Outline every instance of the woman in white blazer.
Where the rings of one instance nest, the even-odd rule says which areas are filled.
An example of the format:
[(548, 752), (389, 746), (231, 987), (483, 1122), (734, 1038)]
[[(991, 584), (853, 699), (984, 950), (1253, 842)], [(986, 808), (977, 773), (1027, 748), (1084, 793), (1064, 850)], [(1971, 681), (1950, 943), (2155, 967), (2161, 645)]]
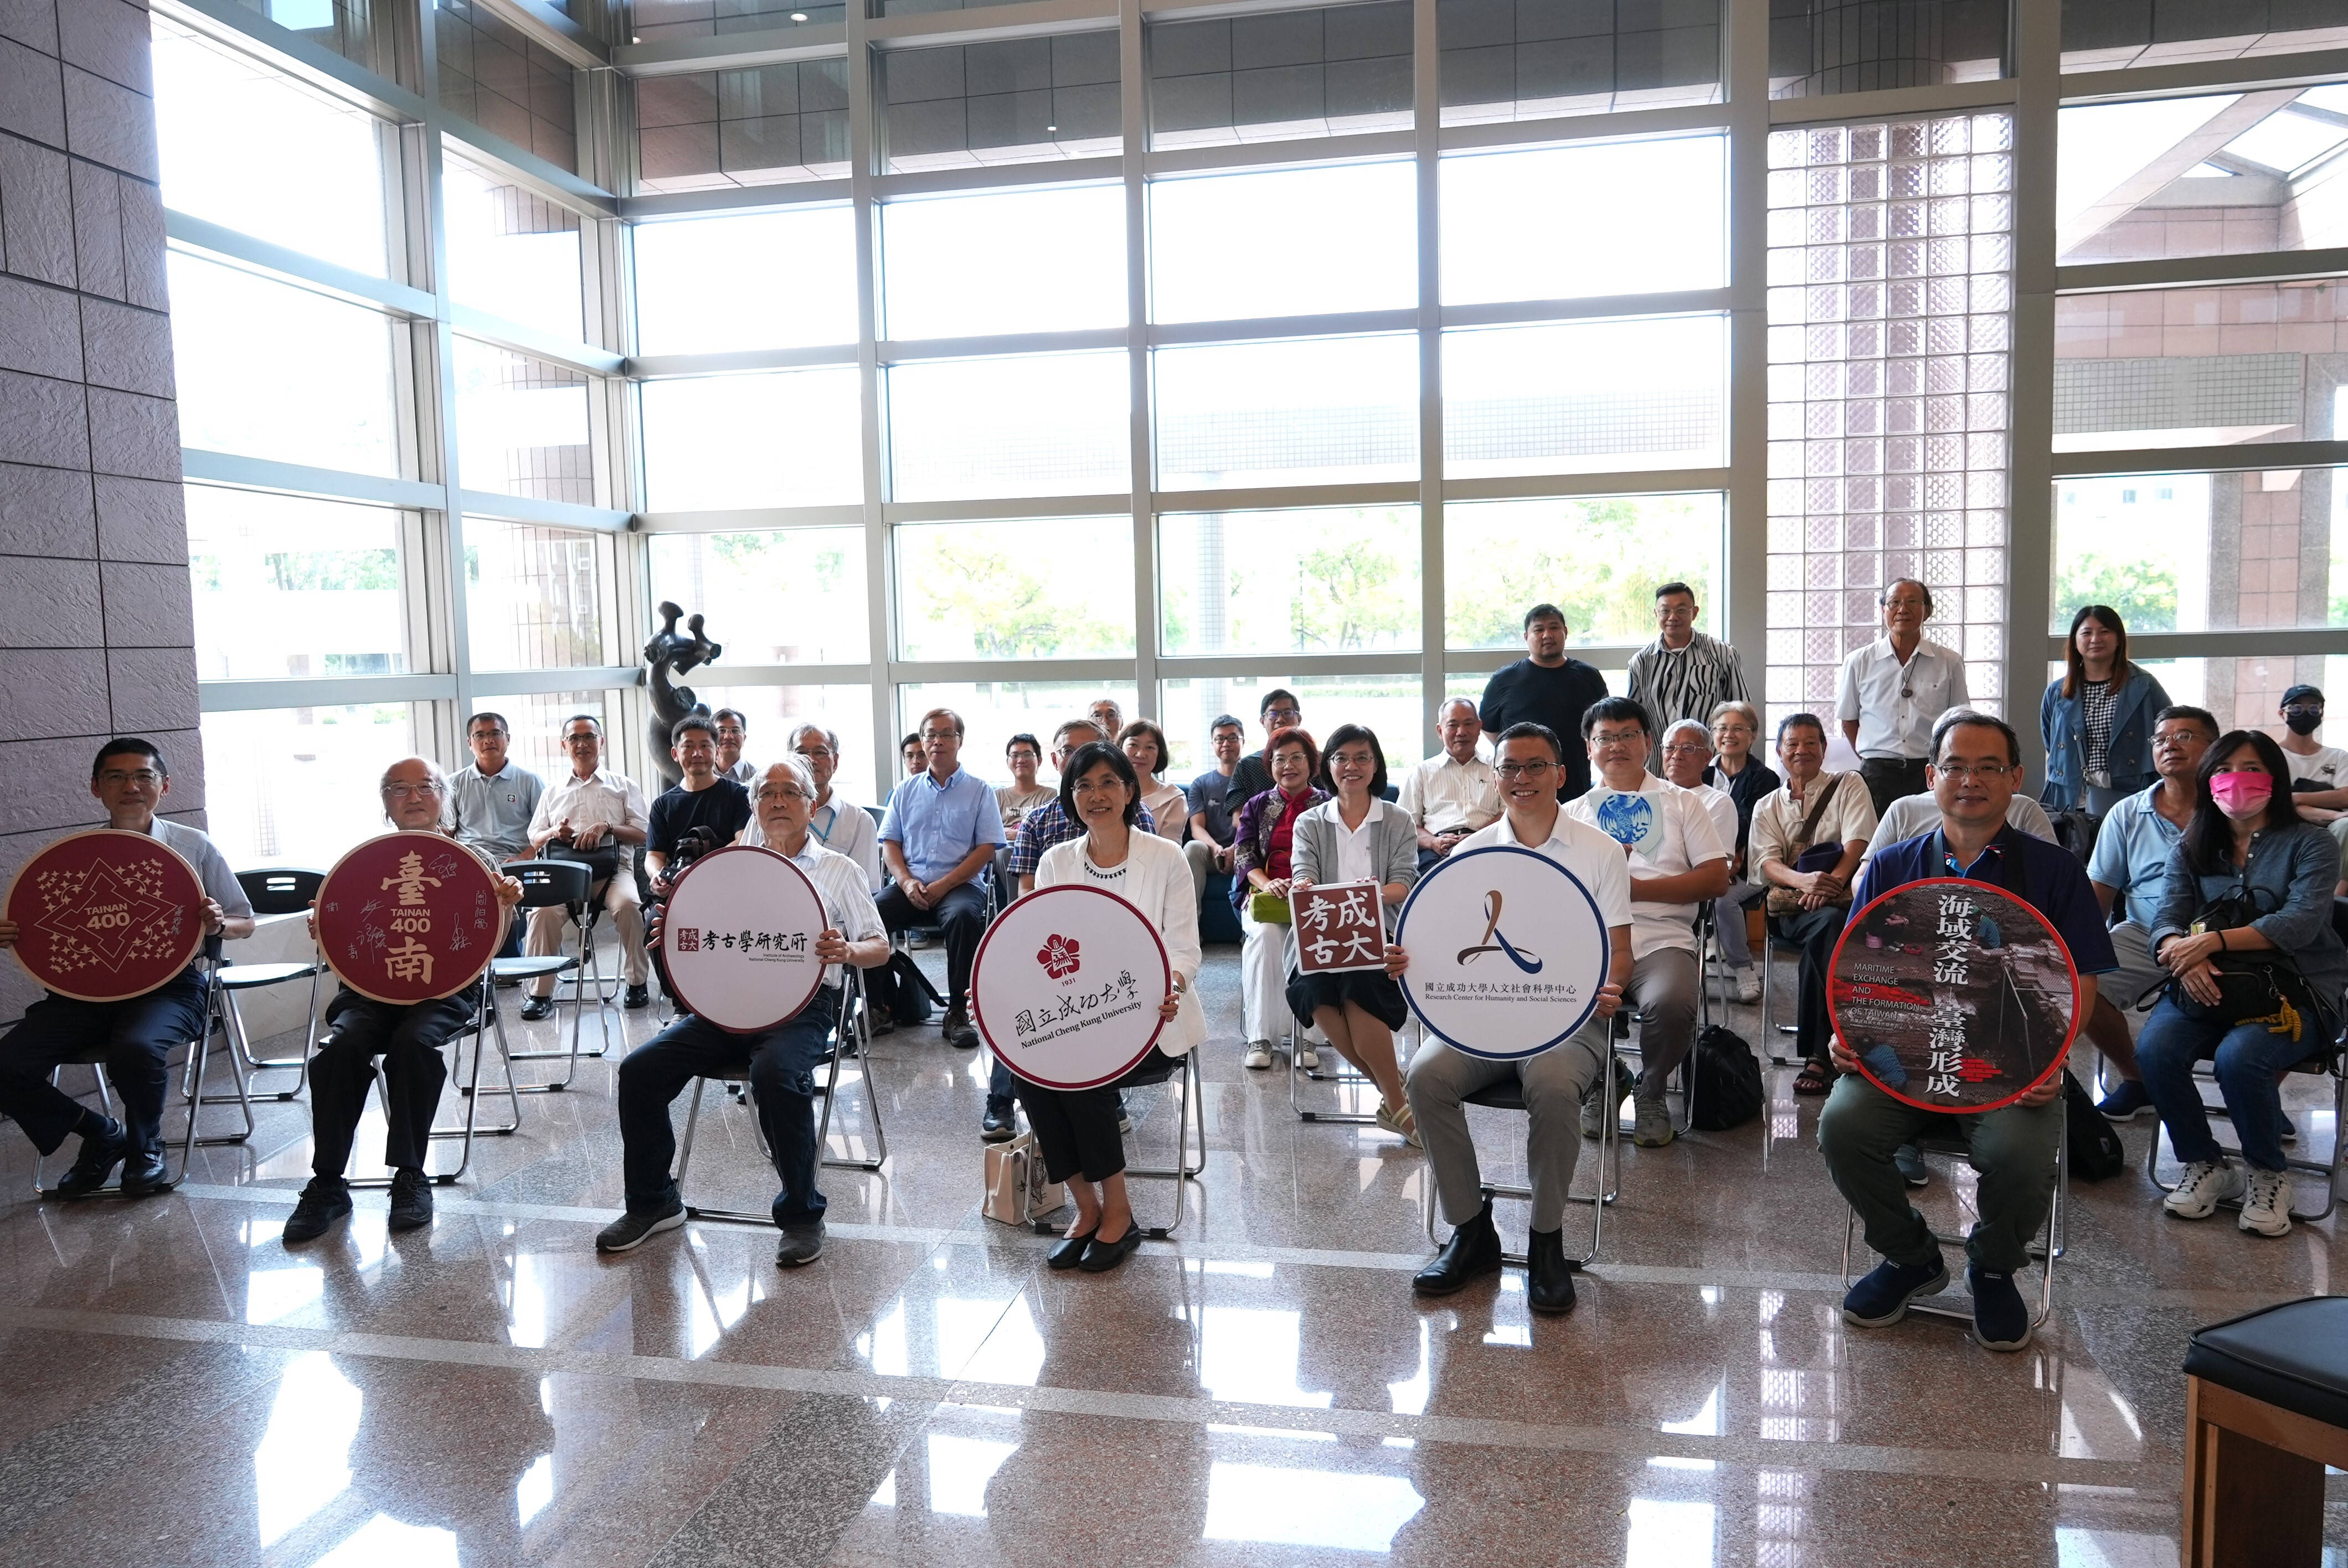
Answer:
[(1205, 1037), (1204, 1011), (1193, 988), (1201, 960), (1196, 903), (1189, 864), (1178, 844), (1136, 829), (1141, 792), (1135, 767), (1118, 748), (1097, 742), (1077, 749), (1061, 775), (1062, 809), (1086, 828), (1084, 836), (1056, 845), (1040, 858), (1035, 878), (1037, 890), (1059, 884), (1087, 886), (1115, 894), (1140, 910), (1159, 929), (1168, 953), (1173, 989), (1159, 1008), (1164, 1025), (1156, 1046), (1141, 1063), (1112, 1083), (1077, 1091), (1052, 1091), (1022, 1081), (1018, 1092), (1054, 1182), (1066, 1182), (1078, 1213), (1065, 1238), (1046, 1255), (1050, 1267), (1105, 1273), (1138, 1247), (1139, 1236), (1128, 1194), (1117, 1102), (1125, 1087), (1163, 1081)]

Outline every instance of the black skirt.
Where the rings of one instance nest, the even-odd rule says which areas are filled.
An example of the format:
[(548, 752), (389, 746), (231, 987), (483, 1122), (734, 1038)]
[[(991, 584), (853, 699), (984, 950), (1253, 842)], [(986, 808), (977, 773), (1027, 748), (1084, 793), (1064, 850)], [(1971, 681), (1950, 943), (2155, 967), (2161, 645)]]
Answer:
[(1396, 981), (1382, 970), (1363, 970), (1305, 974), (1292, 973), (1284, 990), (1291, 1011), (1302, 1025), (1313, 1024), (1314, 1009), (1323, 1007), (1341, 1009), (1348, 1002), (1357, 1005), (1388, 1028), (1399, 1031), (1408, 1020), (1407, 1005)]

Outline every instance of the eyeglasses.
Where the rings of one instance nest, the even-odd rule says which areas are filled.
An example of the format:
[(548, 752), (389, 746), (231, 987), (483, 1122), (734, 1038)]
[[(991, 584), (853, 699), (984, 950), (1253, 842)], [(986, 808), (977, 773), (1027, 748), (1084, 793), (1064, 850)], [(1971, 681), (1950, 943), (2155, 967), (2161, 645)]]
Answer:
[(1646, 737), (1643, 732), (1593, 732), (1590, 738), (1593, 743), (1602, 747), (1620, 745), (1644, 744)]
[(960, 740), (960, 732), (945, 731), (925, 731), (921, 733), (920, 740), (925, 743), (951, 739)]
[(2185, 749), (2197, 741), (2204, 738), (2196, 732), (2178, 732), (2155, 734), (2151, 743), (2156, 750), (2169, 749)]
[(1375, 766), (1375, 760), (1368, 752), (1345, 752), (1330, 754), (1325, 760), (1331, 767), (1341, 765), (1371, 768)]
[(139, 769), (131, 771), (108, 770), (99, 774), (101, 784), (116, 786), (131, 784), (142, 786), (151, 786), (161, 782), (164, 775), (155, 769)]
[(2012, 764), (1993, 762), (1966, 764), (1951, 762), (1934, 764), (1935, 772), (1943, 776), (1987, 781), (2001, 780), (2018, 771)]
[(760, 788), (756, 798), (760, 803), (790, 799), (807, 800), (811, 798), (805, 792), (795, 785), (767, 785)]
[(583, 744), (600, 743), (602, 737), (598, 734), (591, 733), (565, 736), (563, 744), (574, 746)]
[(1505, 780), (1539, 779), (1558, 765), (1545, 760), (1523, 763), (1502, 763), (1494, 769), (1498, 776)]
[(1689, 743), (1665, 745), (1662, 753), (1666, 756), (1704, 756), (1711, 754), (1711, 748)]
[(797, 753), (809, 759), (822, 757), (829, 758), (836, 754), (829, 746), (800, 747)]
[(1301, 720), (1301, 708), (1280, 708), (1266, 711), (1262, 716), (1267, 722), (1281, 725), (1292, 725)]
[(386, 785), (383, 791), (385, 797), (395, 800), (403, 800), (417, 796), (438, 797), (442, 793), (442, 785), (428, 781), (418, 784), (396, 784)]

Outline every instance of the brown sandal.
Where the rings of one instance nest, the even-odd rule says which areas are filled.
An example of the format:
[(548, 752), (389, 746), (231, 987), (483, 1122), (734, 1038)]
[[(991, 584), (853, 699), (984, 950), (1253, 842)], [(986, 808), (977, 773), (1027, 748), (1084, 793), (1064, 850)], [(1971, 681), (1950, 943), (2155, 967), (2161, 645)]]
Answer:
[(1811, 1060), (1805, 1062), (1792, 1087), (1797, 1096), (1824, 1096), (1831, 1091), (1834, 1075), (1824, 1063)]

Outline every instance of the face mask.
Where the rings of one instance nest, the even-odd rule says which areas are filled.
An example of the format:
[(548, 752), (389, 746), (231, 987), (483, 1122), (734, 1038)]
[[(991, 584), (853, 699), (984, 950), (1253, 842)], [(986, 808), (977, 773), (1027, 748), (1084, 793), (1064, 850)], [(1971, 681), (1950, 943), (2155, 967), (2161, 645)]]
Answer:
[(2222, 810), (2231, 816), (2249, 815), (2263, 808), (2272, 794), (2273, 779), (2263, 774), (2236, 772), (2214, 774), (2210, 781), (2211, 794)]
[(2286, 726), (2295, 734), (2309, 735), (2321, 727), (2324, 717), (2321, 711), (2291, 710), (2284, 714)]

